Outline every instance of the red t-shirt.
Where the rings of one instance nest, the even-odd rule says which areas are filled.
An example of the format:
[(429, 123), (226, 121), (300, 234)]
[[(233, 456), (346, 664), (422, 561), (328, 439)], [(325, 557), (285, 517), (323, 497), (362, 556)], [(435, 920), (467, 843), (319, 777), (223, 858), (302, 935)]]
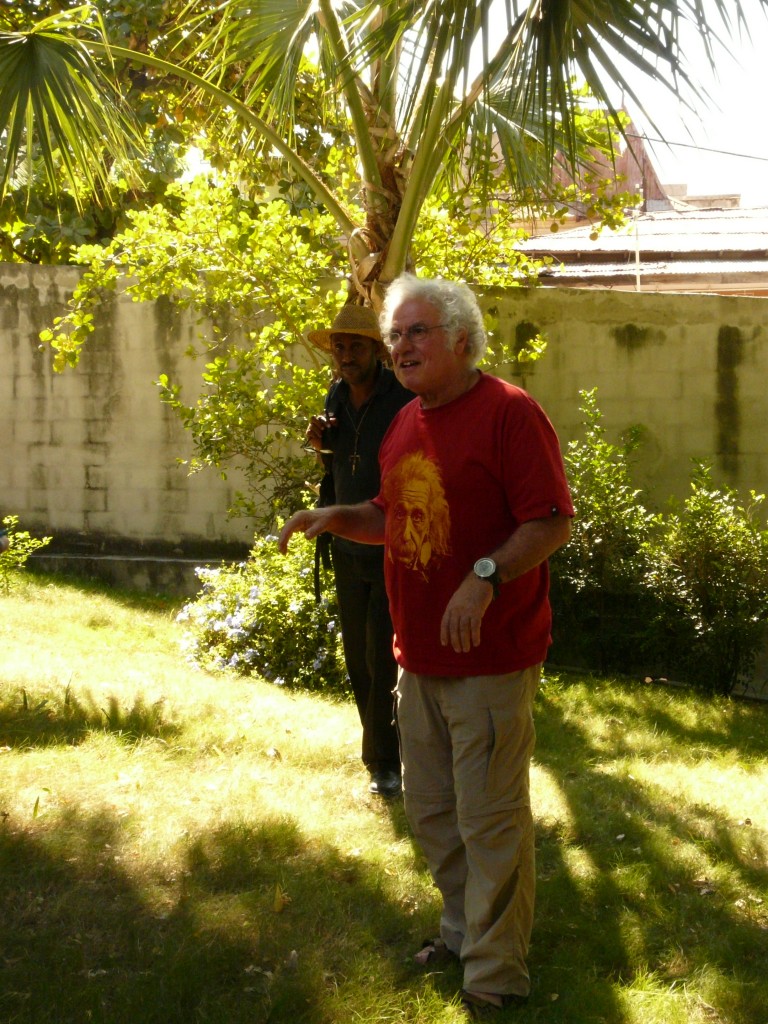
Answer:
[(465, 653), (440, 644), (440, 624), (446, 605), (477, 559), (492, 553), (526, 520), (574, 514), (557, 437), (543, 410), (525, 391), (484, 373), (472, 389), (453, 401), (432, 409), (422, 409), (417, 399), (402, 409), (387, 431), (380, 450), (381, 490), (374, 502), (385, 511), (385, 572), (395, 636), (395, 655), (399, 664), (412, 673), (439, 676), (503, 675), (543, 661), (550, 641), (551, 615), (548, 598), (548, 571), (546, 563), (501, 586), (498, 598), (488, 608), (483, 619), (480, 645)]

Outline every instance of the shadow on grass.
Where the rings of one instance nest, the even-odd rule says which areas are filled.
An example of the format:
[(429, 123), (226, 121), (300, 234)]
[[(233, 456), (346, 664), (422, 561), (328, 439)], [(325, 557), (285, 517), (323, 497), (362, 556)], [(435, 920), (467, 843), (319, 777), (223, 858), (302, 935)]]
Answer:
[(178, 728), (163, 719), (163, 701), (148, 702), (141, 696), (136, 697), (130, 707), (123, 708), (116, 697), (111, 696), (98, 702), (91, 694), (76, 695), (67, 687), (61, 695), (40, 691), (34, 692), (25, 688), (0, 701), (0, 746), (20, 748), (58, 744), (75, 745), (82, 741), (94, 730), (108, 732), (131, 743), (144, 737), (169, 738), (177, 734)]
[(72, 1024), (95, 1020), (111, 1024), (188, 1024), (199, 1021), (258, 1024), (269, 1021), (323, 1024), (353, 1020), (355, 1005), (363, 1020), (380, 1020), (375, 1009), (367, 1016), (364, 1001), (392, 1003), (393, 993), (405, 983), (411, 968), (403, 965), (402, 944), (411, 924), (404, 910), (389, 899), (381, 873), (362, 861), (302, 835), (294, 821), (287, 817), (251, 825), (228, 825), (186, 840), (181, 870), (135, 880), (119, 855), (122, 824), (107, 815), (88, 817), (71, 812), (51, 830), (31, 835), (0, 826), (0, 917), (5, 923), (0, 935), (0, 1020), (24, 1024)]
[[(35, 824), (35, 837), (9, 820), (0, 831), (0, 1021), (18, 1024), (197, 1024), (339, 1024), (386, 1021), (437, 1022), (461, 983), (456, 968), (424, 977), (410, 961), (414, 947), (435, 927), (434, 903), (414, 913), (392, 894), (382, 869), (302, 832), (291, 816), (220, 825), (195, 835), (179, 835), (171, 869), (155, 865), (150, 876), (120, 858), (126, 822), (106, 814), (90, 816), (72, 810)], [(649, 996), (675, 988), (700, 992), (702, 975), (709, 975), (708, 1007), (694, 994), (685, 1020), (762, 1024), (767, 997), (768, 920), (763, 910), (738, 907), (734, 886), (765, 893), (765, 837), (739, 833), (717, 808), (654, 798), (654, 790), (616, 769), (616, 759), (632, 747), (627, 728), (606, 741), (594, 724), (631, 712), (645, 727), (663, 729), (693, 750), (731, 751), (744, 737), (753, 755), (765, 756), (768, 739), (764, 708), (745, 716), (738, 707), (723, 715), (723, 729), (710, 723), (684, 728), (669, 709), (629, 699), (624, 691), (596, 682), (577, 705), (544, 688), (539, 701), (537, 762), (559, 785), (565, 810), (556, 824), (538, 824), (539, 896), (530, 963), (535, 991), (528, 1007), (495, 1018), (529, 1024), (626, 1024), (642, 1019), (642, 989), (625, 998), (618, 987), (650, 977)], [(408, 834), (400, 801), (379, 810), (390, 817), (397, 835)], [(712, 867), (708, 884), (700, 876), (693, 849)], [(720, 867), (735, 881), (713, 881)]]
[[(766, 710), (733, 706), (722, 717), (723, 727), (686, 728), (654, 703), (622, 702), (622, 690), (597, 680), (586, 709), (595, 716), (609, 714), (618, 702), (634, 716), (608, 745), (596, 741), (592, 717), (574, 723), (571, 706), (543, 693), (539, 699), (537, 761), (558, 785), (566, 808), (565, 823), (537, 828), (539, 885), (531, 967), (540, 973), (539, 985), (559, 997), (557, 1021), (620, 1021), (626, 1019), (615, 1004), (614, 982), (650, 984), (648, 991), (659, 993), (708, 976), (718, 1009), (708, 1008), (714, 1020), (758, 1021), (768, 1000), (765, 964), (768, 960), (768, 917), (763, 901), (766, 884), (766, 838), (747, 824), (736, 832), (733, 821), (712, 806), (677, 800), (673, 792), (661, 804), (654, 799), (655, 788), (638, 784), (630, 774), (616, 769), (615, 760), (629, 754), (642, 757), (625, 737), (633, 726), (667, 732), (672, 748), (723, 754), (746, 747), (750, 755), (768, 755)], [(658, 763), (659, 781), (663, 781), (664, 764)]]

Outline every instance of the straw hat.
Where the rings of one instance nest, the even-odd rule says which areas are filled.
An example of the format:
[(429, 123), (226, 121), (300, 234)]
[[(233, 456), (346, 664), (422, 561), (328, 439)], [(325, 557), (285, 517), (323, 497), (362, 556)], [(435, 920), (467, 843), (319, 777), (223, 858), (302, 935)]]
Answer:
[(372, 308), (353, 304), (344, 305), (335, 318), (330, 328), (310, 331), (307, 336), (309, 341), (318, 348), (326, 352), (330, 351), (332, 334), (345, 334), (358, 335), (372, 339), (379, 343), (378, 348), (383, 351), (384, 347), (376, 313)]

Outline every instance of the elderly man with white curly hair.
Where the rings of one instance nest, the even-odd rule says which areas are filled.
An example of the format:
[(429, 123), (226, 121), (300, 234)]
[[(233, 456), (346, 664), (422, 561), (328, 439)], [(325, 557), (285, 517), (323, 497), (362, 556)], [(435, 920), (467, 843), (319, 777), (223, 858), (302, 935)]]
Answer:
[(470, 1013), (526, 1000), (531, 988), (526, 956), (532, 927), (535, 883), (533, 819), (530, 805), (529, 768), (535, 740), (533, 702), (550, 639), (547, 557), (568, 540), (573, 510), (556, 433), (540, 406), (524, 391), (477, 369), (487, 343), (481, 313), (475, 296), (466, 285), (403, 275), (389, 286), (380, 322), (398, 380), (418, 397), (395, 417), (380, 447), (381, 490), (376, 498), (361, 504), (297, 512), (286, 524), (278, 541), (283, 551), (296, 530), (311, 538), (325, 531), (365, 543), (384, 545), (386, 577), (398, 666), (397, 703), (406, 814), (443, 899), (439, 938), (427, 941), (415, 957), (422, 964), (457, 957), (463, 966), (462, 1002)]

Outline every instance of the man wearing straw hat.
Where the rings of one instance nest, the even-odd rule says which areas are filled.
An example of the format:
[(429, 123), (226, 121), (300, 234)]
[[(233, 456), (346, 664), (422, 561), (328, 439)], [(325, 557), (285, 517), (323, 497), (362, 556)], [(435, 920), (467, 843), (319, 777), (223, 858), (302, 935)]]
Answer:
[[(378, 454), (381, 441), (396, 413), (414, 397), (381, 362), (385, 350), (374, 310), (350, 303), (341, 309), (330, 328), (311, 331), (307, 336), (312, 344), (330, 354), (336, 378), (326, 397), (324, 415), (313, 417), (306, 431), (308, 445), (317, 452), (333, 482), (334, 502), (354, 504), (377, 496), (380, 486)], [(385, 586), (382, 548), (334, 537), (331, 544), (346, 666), (363, 729), (362, 759), (370, 774), (370, 792), (383, 797), (395, 797), (401, 790), (398, 738), (394, 724), (393, 693), (398, 676), (393, 651), (393, 632)]]

